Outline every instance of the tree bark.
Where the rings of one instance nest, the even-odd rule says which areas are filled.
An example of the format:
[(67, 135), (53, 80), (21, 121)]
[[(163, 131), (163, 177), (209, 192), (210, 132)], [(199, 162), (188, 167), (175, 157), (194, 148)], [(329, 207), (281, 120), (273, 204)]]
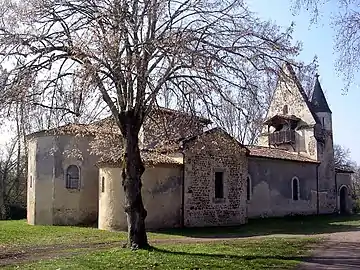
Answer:
[(1, 171), (1, 165), (3, 164), (0, 164), (0, 220), (2, 220), (6, 218), (5, 198), (4, 198), (5, 193), (5, 189), (4, 176)]
[(147, 215), (147, 212), (144, 207), (142, 199), (141, 190), (142, 185), (141, 181), (141, 177), (145, 169), (140, 154), (138, 135), (141, 121), (135, 117), (131, 117), (127, 114), (128, 117), (124, 117), (122, 123), (126, 122), (122, 130), (124, 138), (124, 151), (122, 173), (122, 184), (124, 189), (125, 199), (125, 212), (127, 216), (128, 232), (128, 239), (127, 246), (133, 249), (142, 249), (148, 247), (148, 243), (145, 226), (145, 219)]

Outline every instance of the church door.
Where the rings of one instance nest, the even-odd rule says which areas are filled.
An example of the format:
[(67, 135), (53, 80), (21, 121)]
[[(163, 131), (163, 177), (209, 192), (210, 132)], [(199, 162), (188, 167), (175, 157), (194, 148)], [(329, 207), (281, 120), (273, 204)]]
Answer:
[(347, 188), (344, 186), (343, 185), (340, 189), (340, 214), (346, 214), (347, 212)]

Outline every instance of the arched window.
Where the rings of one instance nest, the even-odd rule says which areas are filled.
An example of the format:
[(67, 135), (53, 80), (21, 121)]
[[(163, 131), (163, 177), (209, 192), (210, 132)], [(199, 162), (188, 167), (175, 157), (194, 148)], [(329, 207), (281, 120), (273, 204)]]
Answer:
[(66, 188), (69, 189), (79, 189), (80, 185), (80, 171), (78, 166), (74, 165), (70, 165), (67, 169), (66, 174)]
[(288, 105), (284, 105), (283, 110), (283, 115), (289, 114), (288, 113)]
[(250, 201), (251, 199), (251, 195), (252, 195), (251, 193), (252, 189), (252, 185), (250, 176), (247, 176), (247, 200)]
[(300, 198), (300, 194), (299, 179), (296, 177), (295, 176), (292, 180), (292, 199), (295, 200), (299, 200)]

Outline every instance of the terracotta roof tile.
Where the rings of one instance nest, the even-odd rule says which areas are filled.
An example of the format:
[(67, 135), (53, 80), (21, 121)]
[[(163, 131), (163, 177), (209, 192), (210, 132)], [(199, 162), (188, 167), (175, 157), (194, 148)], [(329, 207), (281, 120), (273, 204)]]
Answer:
[(340, 167), (335, 167), (335, 172), (338, 173), (342, 173), (351, 174), (355, 173), (354, 170), (348, 167), (342, 167), (338, 166)]
[(310, 158), (296, 152), (292, 152), (276, 148), (272, 148), (260, 146), (247, 146), (247, 147), (250, 151), (250, 156), (257, 157), (269, 158), (274, 159), (278, 159), (295, 161), (304, 162), (317, 163), (321, 163), (318, 161)]
[[(143, 162), (148, 165), (170, 164), (175, 165), (181, 165), (184, 163), (178, 158), (172, 157), (162, 153), (146, 151), (141, 151), (141, 157)], [(121, 166), (121, 158), (115, 160), (113, 159), (108, 158), (105, 156), (96, 164), (100, 167), (101, 167), (105, 165), (116, 166)]]

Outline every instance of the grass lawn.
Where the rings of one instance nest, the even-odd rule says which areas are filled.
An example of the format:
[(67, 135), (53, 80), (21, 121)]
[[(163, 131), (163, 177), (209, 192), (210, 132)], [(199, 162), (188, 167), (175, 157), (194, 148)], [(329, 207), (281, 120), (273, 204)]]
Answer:
[(293, 239), (275, 238), (263, 238), (265, 239), (238, 240), (220, 241), (208, 243), (187, 243), (167, 245), (157, 245), (150, 250), (131, 251), (126, 249), (118, 248), (114, 248), (100, 252), (93, 252), (66, 258), (39, 261), (31, 264), (23, 264), (16, 266), (8, 266), (3, 269), (78, 269), (80, 270), (85, 269), (290, 269), (296, 266), (307, 253), (309, 246), (319, 240), (306, 238)]
[[(346, 217), (334, 216), (315, 216), (251, 220), (246, 225), (234, 227), (174, 229), (148, 234), (150, 240), (163, 239), (168, 240), (156, 243), (152, 250), (147, 251), (143, 250), (134, 252), (120, 248), (120, 241), (124, 241), (126, 237), (126, 232), (111, 232), (103, 231), (93, 228), (62, 226), (33, 226), (27, 225), (25, 220), (15, 221), (0, 221), (0, 263), (7, 269), (57, 269), (214, 269), (218, 268), (229, 269), (286, 269), (291, 268), (300, 262), (303, 256), (306, 256), (310, 246), (320, 240), (315, 234), (360, 230), (360, 215)], [(209, 238), (229, 238), (225, 241), (212, 239), (197, 243), (186, 237)], [(260, 238), (231, 239), (230, 237), (246, 237), (248, 236), (265, 236)], [(109, 243), (110, 245), (95, 246), (98, 243)], [(23, 252), (18, 257), (15, 253), (19, 251)], [(307, 237), (298, 237), (305, 234)], [(286, 237), (281, 234), (291, 235)], [(177, 242), (171, 241), (176, 238)], [(33, 259), (34, 263), (29, 264)]]
[[(13, 221), (0, 221), (0, 247), (5, 246), (35, 246), (59, 244), (99, 243), (108, 243), (126, 240), (127, 236), (127, 232), (112, 232), (100, 230), (96, 228), (69, 226), (36, 226), (28, 225), (25, 220), (17, 220)], [(149, 233), (149, 237), (160, 239), (169, 237), (170, 236), (162, 233)], [(172, 236), (172, 238), (177, 238), (182, 236)]]
[[(263, 236), (277, 234), (292, 234), (296, 235), (301, 234), (310, 235), (314, 234), (356, 230), (360, 230), (360, 215), (352, 216), (314, 216), (279, 218), (273, 218), (258, 220), (249, 220), (249, 224), (233, 227), (197, 228), (175, 229), (165, 230), (155, 233), (148, 233), (149, 239), (161, 239), (191, 237), (219, 237), (236, 236), (240, 237), (244, 236)], [(17, 221), (0, 221), (0, 247), (21, 246), (32, 246), (62, 244), (93, 243), (108, 243), (126, 240), (126, 232), (114, 232), (102, 231), (95, 228), (91, 228), (70, 226), (33, 226), (26, 224), (25, 220)]]
[(27, 224), (25, 220), (18, 220), (14, 221), (0, 221), (0, 246), (24, 246), (41, 245), (64, 244), (91, 242), (109, 242), (118, 241), (122, 239), (126, 239), (126, 235), (123, 231), (118, 233), (112, 232), (102, 231), (95, 228), (91, 228), (67, 226), (32, 226)]

